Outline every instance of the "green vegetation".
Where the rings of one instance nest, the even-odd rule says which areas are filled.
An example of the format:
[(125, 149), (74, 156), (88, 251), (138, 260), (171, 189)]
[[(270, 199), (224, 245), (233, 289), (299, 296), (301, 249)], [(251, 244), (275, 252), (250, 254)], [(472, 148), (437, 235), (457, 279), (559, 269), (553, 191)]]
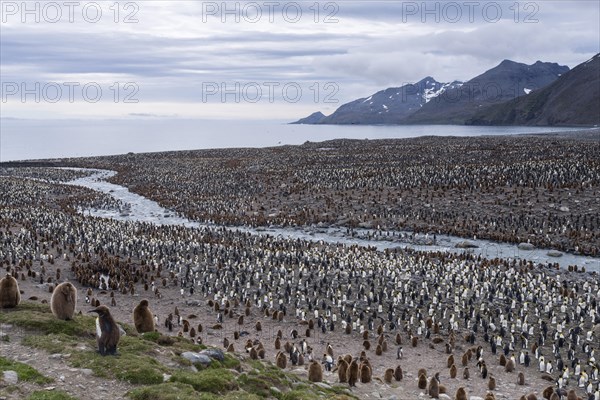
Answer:
[[(133, 400), (190, 400), (194, 399), (209, 400), (257, 400), (268, 397), (283, 400), (324, 399), (350, 399), (345, 387), (322, 388), (283, 371), (270, 363), (256, 360), (241, 360), (232, 353), (225, 353), (223, 362), (213, 360), (208, 367), (194, 366), (180, 355), (186, 351), (200, 351), (207, 348), (183, 338), (167, 336), (156, 332), (139, 335), (128, 325), (122, 325), (128, 334), (122, 337), (119, 343), (117, 356), (100, 356), (96, 351), (94, 317), (77, 315), (73, 321), (60, 321), (55, 319), (46, 305), (24, 302), (16, 310), (0, 313), (0, 322), (18, 326), (29, 332), (20, 343), (51, 353), (70, 354), (63, 359), (72, 367), (90, 369), (96, 377), (119, 380), (140, 386), (126, 394)], [(0, 370), (15, 370), (20, 380), (43, 384), (52, 382), (30, 366), (0, 357)], [(32, 400), (75, 400), (63, 391), (45, 391), (39, 390), (22, 397)], [(170, 375), (169, 382), (164, 382), (164, 375)]]
[(215, 396), (207, 397), (207, 399), (212, 400), (218, 400), (222, 399), (231, 400), (260, 400), (261, 398), (255, 395), (244, 392), (236, 391), (227, 393), (225, 396), (218, 397), (220, 396)]
[(9, 360), (4, 357), (0, 357), (0, 372), (7, 371), (16, 371), (19, 381), (28, 381), (33, 382), (39, 384), (44, 384), (52, 382), (53, 380), (40, 374), (38, 371), (26, 364)]
[(30, 335), (23, 338), (22, 344), (35, 348), (42, 349), (51, 354), (69, 352), (80, 344), (80, 339), (63, 334), (48, 334), (46, 335)]
[(217, 368), (223, 368), (239, 370), (241, 366), (241, 364), (240, 360), (229, 353), (225, 353), (224, 356), (224, 361), (220, 363), (214, 362), (210, 364), (210, 367)]
[(259, 364), (261, 368), (255, 368), (251, 370), (246, 374), (241, 374), (237, 380), (250, 392), (264, 397), (272, 394), (273, 390), (270, 388), (276, 388), (279, 390), (283, 391), (290, 386), (292, 382), (296, 382), (300, 380), (294, 376), (289, 376), (284, 373), (277, 367), (257, 362), (253, 365)]
[(56, 319), (51, 312), (50, 308), (47, 304), (43, 304), (28, 302), (23, 302), (17, 308), (9, 310), (4, 310), (0, 315), (0, 322), (15, 325), (28, 330), (35, 335), (63, 334), (68, 336), (83, 337), (88, 336), (95, 331), (95, 320), (93, 317), (78, 315), (71, 321), (65, 321)]
[(261, 397), (268, 397), (271, 393), (270, 387), (267, 382), (254, 374), (253, 375), (241, 374), (238, 379), (238, 383), (242, 386), (249, 392), (257, 395)]
[(142, 334), (142, 338), (153, 342), (158, 342), (158, 341), (162, 335), (158, 332), (147, 332)]
[(60, 390), (55, 391), (36, 391), (31, 394), (26, 400), (77, 400), (77, 399)]
[(238, 385), (230, 371), (222, 369), (206, 369), (198, 372), (178, 371), (170, 378), (171, 382), (179, 382), (191, 385), (196, 391), (203, 392), (208, 392), (218, 394), (238, 389)]
[(133, 400), (217, 400), (260, 400), (261, 397), (248, 393), (240, 391), (236, 391), (230, 392), (224, 395), (217, 395), (210, 393), (198, 393), (191, 385), (178, 382), (173, 382), (136, 389), (129, 393), (129, 397)]
[(102, 356), (98, 353), (94, 351), (77, 351), (72, 354), (70, 361), (74, 367), (81, 368), (88, 368), (92, 370), (96, 376), (110, 379), (114, 378), (134, 384), (155, 384), (163, 382), (163, 374), (169, 370), (159, 363), (154, 355), (154, 346), (149, 342), (135, 337), (125, 336), (120, 339), (118, 350), (118, 356)]
[(134, 400), (192, 400), (198, 398), (197, 393), (191, 385), (178, 382), (166, 383), (158, 385), (154, 385), (132, 390), (129, 394), (129, 397)]
[(282, 395), (281, 400), (310, 400), (312, 397), (307, 392), (299, 390), (293, 390), (293, 391), (286, 393)]

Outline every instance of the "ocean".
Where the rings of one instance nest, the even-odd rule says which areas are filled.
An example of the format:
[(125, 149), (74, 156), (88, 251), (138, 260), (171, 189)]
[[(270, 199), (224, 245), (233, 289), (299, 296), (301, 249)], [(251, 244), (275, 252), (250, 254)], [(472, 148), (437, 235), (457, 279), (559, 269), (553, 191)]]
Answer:
[(2, 118), (0, 122), (0, 161), (7, 161), (107, 155), (117, 154), (215, 148), (260, 147), (301, 144), (307, 141), (322, 141), (341, 138), (358, 139), (408, 138), (430, 135), (451, 136), (508, 135), (564, 131), (568, 128), (524, 127), (485, 127), (450, 125), (369, 126), (345, 125), (290, 125), (285, 121), (181, 119), (177, 118), (149, 118), (98, 119), (47, 119), (43, 120)]

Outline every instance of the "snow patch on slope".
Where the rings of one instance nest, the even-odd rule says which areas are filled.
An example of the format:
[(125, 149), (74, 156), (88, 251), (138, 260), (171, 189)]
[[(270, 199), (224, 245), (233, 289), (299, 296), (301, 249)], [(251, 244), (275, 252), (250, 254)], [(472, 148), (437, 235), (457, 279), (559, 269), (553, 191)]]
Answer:
[(425, 88), (422, 97), (426, 104), (431, 100), (439, 96), (447, 90), (460, 87), (463, 83), (452, 82), (450, 83), (446, 83), (436, 90), (435, 88)]

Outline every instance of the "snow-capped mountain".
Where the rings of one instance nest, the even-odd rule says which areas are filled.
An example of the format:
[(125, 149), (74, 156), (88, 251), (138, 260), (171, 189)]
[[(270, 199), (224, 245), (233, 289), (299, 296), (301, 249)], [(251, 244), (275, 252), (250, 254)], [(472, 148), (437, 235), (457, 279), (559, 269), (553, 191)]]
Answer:
[(294, 123), (342, 124), (391, 124), (398, 123), (405, 117), (415, 112), (428, 102), (442, 94), (447, 90), (460, 87), (461, 82), (442, 83), (429, 76), (416, 83), (405, 84), (399, 87), (389, 88), (378, 92), (366, 98), (362, 98), (340, 106), (334, 113), (315, 122), (312, 118), (309, 123), (305, 118)]
[(468, 81), (456, 89), (448, 89), (445, 95), (440, 97), (438, 101), (430, 102), (404, 120), (403, 123), (422, 124), (462, 124), (480, 110), (489, 106), (511, 100), (521, 96), (528, 95), (552, 83), (563, 74), (569, 71), (568, 66), (561, 66), (556, 63), (551, 63), (538, 61), (530, 65), (509, 60), (504, 60), (499, 65)]
[(480, 111), (492, 105), (503, 103), (524, 96), (532, 96), (539, 90), (550, 84), (569, 71), (569, 67), (540, 61), (530, 65), (504, 60), (497, 66), (465, 82), (441, 83), (429, 76), (416, 83), (403, 85), (399, 87), (385, 89), (365, 98), (358, 99), (340, 106), (332, 115), (322, 117), (316, 113), (294, 123), (325, 124), (464, 124)]

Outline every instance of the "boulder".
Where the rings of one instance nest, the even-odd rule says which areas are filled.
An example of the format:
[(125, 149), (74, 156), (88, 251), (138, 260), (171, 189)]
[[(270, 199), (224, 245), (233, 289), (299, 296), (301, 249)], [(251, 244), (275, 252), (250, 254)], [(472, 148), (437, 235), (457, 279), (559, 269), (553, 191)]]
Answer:
[(523, 242), (518, 245), (518, 248), (521, 250), (534, 250), (535, 248), (534, 244), (528, 243)]
[(204, 355), (216, 360), (220, 361), (224, 361), (224, 352), (219, 349), (205, 349), (207, 350), (203, 350), (198, 354)]
[(458, 242), (455, 246), (455, 248), (469, 249), (470, 248), (478, 248), (479, 246), (472, 242), (465, 240), (464, 241)]
[(8, 370), (10, 371), (4, 371), (3, 374), (3, 378), (4, 382), (8, 385), (16, 385), (19, 381), (17, 372)]
[(212, 361), (210, 357), (207, 355), (199, 353), (193, 352), (185, 352), (181, 354), (182, 357), (188, 360), (193, 364), (200, 364), (204, 366), (210, 365)]
[(551, 257), (562, 257), (563, 255), (563, 253), (559, 251), (555, 250), (551, 250), (547, 252), (547, 255)]

